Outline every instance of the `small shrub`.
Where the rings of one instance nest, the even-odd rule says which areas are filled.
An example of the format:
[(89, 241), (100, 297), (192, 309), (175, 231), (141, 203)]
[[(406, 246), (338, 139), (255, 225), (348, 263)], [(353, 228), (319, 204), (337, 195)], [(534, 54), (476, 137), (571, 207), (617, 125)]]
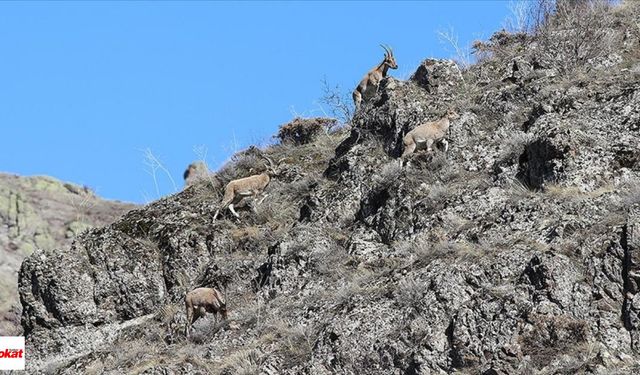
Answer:
[(284, 365), (291, 368), (297, 364), (308, 362), (311, 357), (315, 340), (315, 334), (313, 328), (309, 326), (287, 324), (281, 323), (273, 327), (274, 333), (278, 339), (279, 346), (277, 352), (283, 356), (285, 361)]
[(402, 307), (413, 311), (418, 312), (423, 304), (425, 292), (429, 289), (425, 282), (411, 278), (401, 280), (395, 292), (396, 302)]
[(243, 349), (231, 353), (225, 356), (222, 365), (221, 363), (222, 374), (247, 375), (257, 375), (261, 373), (261, 368), (265, 361), (265, 357), (258, 349)]
[(539, 192), (532, 189), (520, 180), (518, 179), (511, 179), (506, 182), (505, 190), (506, 192), (507, 201), (509, 204), (514, 205), (518, 204), (521, 200), (533, 200), (539, 196)]
[(520, 131), (514, 131), (504, 135), (501, 140), (501, 147), (499, 159), (504, 163), (510, 164), (517, 163), (519, 156), (523, 154), (527, 146), (535, 140), (535, 136), (533, 134)]
[(276, 137), (283, 143), (292, 143), (296, 145), (301, 145), (313, 142), (318, 135), (327, 132), (325, 131), (336, 125), (337, 121), (336, 119), (318, 117), (305, 119), (297, 117), (292, 121), (281, 126)]
[(562, 353), (570, 352), (572, 348), (583, 348), (579, 345), (586, 343), (590, 335), (590, 331), (588, 323), (583, 320), (564, 315), (560, 316), (549, 316), (535, 314), (530, 318), (533, 324), (533, 329), (528, 332), (521, 338), (524, 349), (531, 353), (534, 360), (540, 367)]
[(423, 267), (428, 265), (432, 262), (438, 260), (458, 259), (459, 260), (472, 260), (477, 259), (487, 254), (491, 250), (473, 243), (465, 241), (459, 241), (455, 242), (444, 239), (437, 241), (430, 240), (430, 234), (424, 233), (411, 240), (400, 242), (396, 244), (402, 251), (410, 254), (410, 261), (404, 267)]
[(378, 190), (386, 189), (396, 184), (402, 173), (402, 165), (396, 161), (392, 161), (382, 166), (379, 173), (373, 176), (373, 180), (376, 185)]
[(329, 108), (330, 115), (338, 119), (341, 124), (348, 124), (353, 116), (355, 108), (352, 101), (351, 94), (343, 92), (339, 86), (331, 87), (325, 78), (322, 82), (322, 89), (323, 93), (321, 98), (319, 100), (320, 103), (328, 106)]
[(268, 244), (268, 239), (262, 231), (257, 226), (250, 226), (248, 227), (242, 227), (231, 230), (231, 237), (233, 240), (235, 245), (235, 249), (242, 249), (251, 253), (258, 253), (265, 249)]
[(545, 60), (552, 62), (560, 71), (569, 72), (608, 55), (616, 49), (616, 40), (618, 36), (614, 28), (615, 18), (612, 9), (612, 3), (607, 0), (589, 0), (553, 2), (549, 0), (538, 0), (533, 9), (535, 38), (539, 45), (539, 51)]

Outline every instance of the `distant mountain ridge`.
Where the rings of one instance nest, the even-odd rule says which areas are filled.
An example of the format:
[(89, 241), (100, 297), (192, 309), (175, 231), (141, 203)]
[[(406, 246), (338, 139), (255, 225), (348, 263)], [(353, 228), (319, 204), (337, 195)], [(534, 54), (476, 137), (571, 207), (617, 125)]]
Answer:
[(105, 225), (136, 206), (128, 203), (104, 200), (95, 195), (89, 188), (62, 181), (46, 176), (36, 176), (26, 177), (0, 172), (0, 335), (12, 334), (20, 330), (17, 286), (19, 266), (23, 259), (37, 249), (51, 250), (69, 246), (77, 234), (91, 227)]

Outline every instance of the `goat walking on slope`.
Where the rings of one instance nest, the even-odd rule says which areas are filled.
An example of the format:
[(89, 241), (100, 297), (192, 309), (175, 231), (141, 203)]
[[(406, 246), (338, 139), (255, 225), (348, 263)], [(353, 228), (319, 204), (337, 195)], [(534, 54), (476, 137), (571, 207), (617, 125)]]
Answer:
[(397, 70), (398, 66), (393, 55), (393, 52), (389, 46), (381, 45), (385, 50), (384, 58), (382, 62), (368, 72), (362, 79), (354, 91), (353, 96), (354, 103), (357, 111), (360, 107), (362, 101), (367, 99), (376, 93), (383, 78), (387, 77), (387, 72), (389, 68)]
[(423, 123), (407, 133), (403, 139), (404, 149), (402, 156), (403, 158), (406, 156), (411, 154), (418, 149), (426, 148), (427, 152), (432, 152), (432, 146), (437, 143), (442, 143), (445, 148), (445, 153), (448, 149), (448, 143), (445, 137), (450, 125), (450, 121), (460, 117), (455, 111), (449, 110), (445, 116), (439, 120), (430, 122)]
[(204, 317), (207, 312), (215, 314), (214, 315), (217, 324), (217, 313), (220, 313), (223, 319), (227, 320), (227, 309), (224, 297), (222, 295), (218, 290), (211, 288), (197, 288), (188, 293), (185, 297), (186, 319), (185, 335), (189, 337), (192, 324), (201, 317)]
[[(267, 169), (264, 173), (230, 181), (226, 186), (224, 195), (220, 207), (215, 214), (213, 220), (216, 220), (220, 211), (228, 208), (231, 213), (237, 218), (239, 219), (240, 217), (233, 207), (245, 198), (250, 197), (256, 198), (257, 196), (262, 194), (270, 182), (272, 176), (277, 174), (274, 164), (269, 158), (261, 154), (260, 156), (268, 162)], [(267, 195), (264, 195), (258, 204), (262, 203), (266, 199)]]

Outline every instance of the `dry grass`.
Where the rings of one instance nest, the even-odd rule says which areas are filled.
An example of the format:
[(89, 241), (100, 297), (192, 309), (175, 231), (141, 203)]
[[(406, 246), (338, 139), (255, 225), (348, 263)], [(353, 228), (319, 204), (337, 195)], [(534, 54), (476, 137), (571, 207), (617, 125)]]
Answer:
[(232, 352), (227, 355), (225, 355), (223, 360), (219, 365), (222, 374), (251, 375), (256, 375), (260, 374), (263, 365), (266, 359), (266, 356), (259, 349), (253, 348), (247, 349), (240, 349)]
[(562, 353), (568, 353), (576, 349), (581, 349), (583, 344), (586, 342), (590, 335), (589, 325), (587, 321), (573, 318), (569, 316), (551, 316), (535, 315), (529, 318), (533, 321), (533, 329), (522, 336), (521, 340), (524, 349), (527, 353), (531, 353), (535, 363), (537, 363), (539, 368), (544, 366), (548, 362)]
[(518, 179), (509, 179), (506, 184), (505, 189), (507, 200), (510, 204), (516, 204), (522, 200), (531, 200), (536, 199), (541, 196), (540, 192), (531, 189)]
[(271, 239), (268, 233), (255, 226), (246, 226), (232, 229), (230, 234), (234, 244), (232, 251), (237, 251), (241, 250), (246, 252), (255, 254), (263, 252), (267, 247)]
[(383, 164), (378, 173), (372, 176), (372, 181), (374, 185), (374, 190), (379, 191), (387, 189), (397, 183), (399, 179), (403, 172), (402, 166), (399, 162), (394, 160), (387, 163)]
[[(620, 17), (618, 13), (632, 14), (633, 10), (627, 10), (610, 0), (587, 0), (573, 1), (536, 0), (516, 2), (521, 5), (517, 12), (518, 26), (511, 32), (503, 30), (494, 34), (487, 42), (478, 41), (473, 44), (474, 53), (482, 65), (511, 60), (518, 55), (530, 60), (534, 57), (547, 68), (554, 68), (564, 75), (583, 70), (588, 70), (599, 64), (611, 54), (621, 49), (622, 39), (621, 29), (618, 25)], [(627, 28), (632, 28), (630, 23)]]
[(432, 261), (441, 260), (455, 259), (458, 261), (465, 261), (477, 259), (486, 255), (493, 250), (491, 247), (469, 242), (464, 240), (456, 241), (445, 240), (435, 241), (429, 239), (430, 234), (426, 233), (418, 235), (415, 239), (399, 242), (393, 245), (398, 248), (400, 252), (410, 254), (409, 258), (402, 267), (409, 268), (419, 268), (428, 266)]
[(317, 336), (314, 331), (313, 327), (294, 323), (277, 318), (270, 322), (262, 329), (263, 335), (265, 335), (267, 340), (273, 340), (274, 352), (281, 356), (284, 360), (283, 366), (286, 368), (292, 367), (298, 364), (308, 362), (310, 359), (315, 341)]
[(411, 278), (405, 278), (401, 280), (394, 293), (395, 301), (398, 305), (404, 309), (408, 309), (413, 312), (419, 312), (424, 302), (424, 296), (429, 286), (424, 282)]
[(544, 188), (544, 194), (546, 196), (561, 200), (577, 200), (598, 198), (598, 197), (615, 192), (614, 185), (610, 184), (602, 186), (595, 190), (591, 191), (586, 191), (575, 186), (565, 186), (558, 184), (547, 184)]
[(500, 153), (499, 160), (500, 160), (509, 164), (517, 163), (519, 157), (525, 150), (527, 146), (535, 140), (535, 136), (533, 134), (520, 131), (512, 131), (502, 136), (500, 143)]
[(290, 143), (294, 145), (301, 145), (313, 142), (320, 134), (327, 133), (330, 129), (336, 125), (337, 121), (336, 119), (318, 117), (314, 118), (304, 118), (296, 117), (291, 122), (281, 125), (276, 136), (282, 143)]
[(558, 3), (553, 14), (546, 16), (537, 29), (535, 35), (542, 51), (546, 54), (559, 70), (569, 72), (592, 63), (606, 56), (615, 50), (620, 42), (620, 36), (614, 25), (615, 19), (610, 0), (587, 0), (583, 1)]

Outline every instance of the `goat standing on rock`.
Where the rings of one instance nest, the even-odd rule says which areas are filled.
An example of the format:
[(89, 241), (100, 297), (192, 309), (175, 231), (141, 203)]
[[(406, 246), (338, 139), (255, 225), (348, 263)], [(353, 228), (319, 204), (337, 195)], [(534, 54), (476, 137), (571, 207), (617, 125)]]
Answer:
[(369, 71), (362, 79), (356, 88), (353, 93), (353, 98), (355, 105), (357, 111), (360, 107), (361, 103), (363, 99), (367, 99), (378, 90), (380, 82), (387, 76), (387, 72), (389, 68), (394, 69), (398, 69), (398, 66), (393, 55), (391, 48), (384, 45), (380, 45), (385, 49), (385, 53), (383, 61), (377, 66)]
[(217, 324), (217, 313), (220, 313), (223, 319), (227, 320), (227, 309), (224, 297), (222, 295), (218, 290), (211, 288), (197, 288), (186, 294), (185, 298), (186, 316), (187, 323), (186, 321), (185, 335), (189, 337), (192, 324), (201, 317), (205, 316), (206, 312), (213, 313)]
[(460, 117), (455, 111), (450, 109), (444, 117), (439, 120), (430, 122), (423, 123), (407, 133), (403, 139), (404, 147), (404, 151), (402, 157), (412, 154), (417, 149), (426, 148), (428, 153), (432, 151), (432, 146), (436, 143), (442, 143), (445, 148), (445, 153), (448, 149), (448, 143), (445, 137), (450, 125), (450, 120), (456, 119)]

